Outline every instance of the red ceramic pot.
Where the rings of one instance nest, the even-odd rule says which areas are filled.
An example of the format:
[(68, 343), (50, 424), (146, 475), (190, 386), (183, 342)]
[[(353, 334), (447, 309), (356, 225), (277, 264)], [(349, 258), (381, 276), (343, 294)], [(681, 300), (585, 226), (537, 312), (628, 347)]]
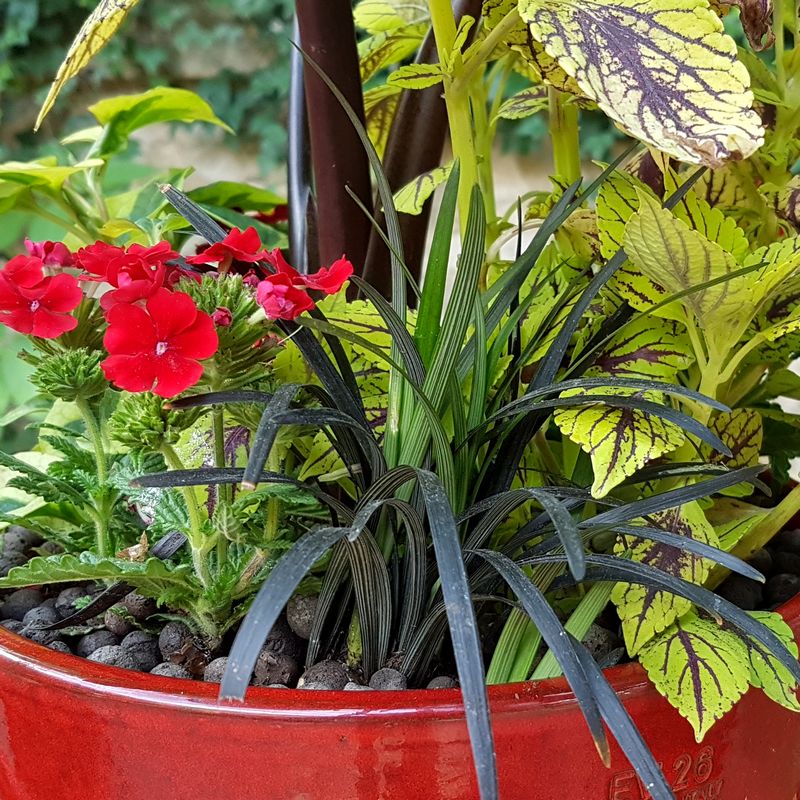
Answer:
[[(218, 706), (215, 686), (127, 672), (47, 650), (0, 629), (0, 800), (401, 800), (468, 800), (477, 796), (466, 728), (457, 690), (390, 692), (320, 692), (253, 689), (244, 705)], [(754, 690), (697, 745), (689, 725), (654, 690), (637, 664), (612, 669), (608, 675), (663, 767), (678, 800), (796, 800), (800, 795), (800, 717), (772, 703)], [(490, 690), (502, 800), (644, 800), (646, 796), (624, 756), (614, 747), (610, 771), (601, 765), (573, 697), (562, 679), (494, 687)], [(800, 630), (800, 597), (781, 609), (796, 632)]]

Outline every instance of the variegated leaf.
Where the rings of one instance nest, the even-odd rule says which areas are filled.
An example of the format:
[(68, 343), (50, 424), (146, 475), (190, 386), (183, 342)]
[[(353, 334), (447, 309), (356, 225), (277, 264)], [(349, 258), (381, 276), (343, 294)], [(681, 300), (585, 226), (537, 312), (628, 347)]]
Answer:
[[(624, 248), (632, 264), (652, 281), (666, 290), (669, 295), (681, 292), (717, 278), (723, 278), (739, 268), (733, 256), (714, 242), (710, 241), (665, 209), (654, 198), (639, 192), (640, 208), (629, 220), (625, 227)], [(692, 314), (701, 327), (710, 349), (717, 353), (726, 354), (733, 343), (740, 339), (754, 315), (763, 293), (758, 285), (753, 286), (751, 275), (743, 275), (685, 295), (679, 303)]]
[(795, 176), (786, 186), (776, 193), (775, 198), (775, 205), (776, 211), (781, 218), (789, 222), (795, 228), (800, 228), (800, 176)]
[(684, 328), (673, 321), (650, 317), (640, 317), (630, 323), (608, 343), (596, 357), (592, 372), (620, 377), (650, 377), (663, 380), (672, 380), (678, 372), (689, 367), (694, 362), (694, 353)]
[[(701, 449), (704, 459), (710, 463), (723, 464), (732, 469), (737, 469), (758, 464), (761, 451), (763, 432), (761, 416), (758, 411), (748, 408), (737, 408), (730, 412), (718, 412), (709, 424), (709, 428), (731, 449), (732, 457), (727, 457), (703, 443)], [(740, 487), (733, 487), (725, 492), (737, 496), (745, 496), (752, 493), (752, 486), (747, 484)]]
[[(599, 402), (583, 406), (558, 409), (555, 413), (554, 420), (560, 431), (590, 455), (594, 473), (594, 481), (591, 491), (594, 497), (602, 497), (650, 461), (676, 449), (685, 441), (685, 435), (679, 427), (645, 411), (614, 406)], [(662, 399), (653, 393), (638, 393), (633, 391), (601, 389), (584, 392), (577, 390), (563, 393), (563, 397), (598, 394), (607, 395), (612, 393), (625, 397), (636, 396), (656, 403)]]
[(411, 64), (400, 67), (389, 76), (388, 83), (405, 89), (424, 89), (442, 82), (444, 75), (441, 65), (435, 64)]
[[(656, 635), (663, 631), (691, 609), (691, 603), (685, 598), (638, 584), (619, 583), (613, 589), (612, 596), (622, 623), (623, 633), (629, 653), (634, 656)], [(666, 574), (701, 585), (709, 573), (710, 563), (696, 555), (669, 545), (644, 539), (639, 540), (625, 536), (616, 546), (618, 552), (629, 552), (631, 559), (658, 569)], [(647, 517), (647, 524), (674, 534), (715, 546), (719, 543), (716, 534), (699, 505), (695, 502), (676, 509), (672, 509)]]
[(409, 2), (405, 0), (360, 0), (353, 10), (353, 16), (356, 26), (372, 34), (392, 32), (406, 25), (425, 22), (427, 17), (427, 10), (424, 5), (417, 2)]
[(545, 86), (540, 85), (529, 87), (517, 93), (504, 102), (498, 110), (497, 117), (507, 119), (519, 119), (528, 117), (546, 109), (548, 105), (548, 92)]
[(452, 163), (432, 169), (421, 175), (398, 191), (394, 196), (395, 207), (399, 213), (416, 215), (421, 213), (426, 202), (438, 186), (446, 182), (452, 170)]
[[(800, 711), (795, 680), (785, 667), (759, 642), (750, 637), (746, 637), (751, 669), (750, 680), (751, 685), (762, 690), (772, 700), (793, 711)], [(798, 646), (793, 631), (777, 612), (754, 611), (749, 614), (767, 627), (778, 637), (794, 657), (798, 657)], [(737, 630), (738, 635), (743, 635)]]
[(724, 629), (714, 621), (692, 613), (683, 618), (646, 646), (638, 658), (656, 687), (692, 726), (697, 742), (701, 741), (712, 725), (726, 713), (746, 691), (749, 685), (750, 669), (747, 647), (737, 635)]
[(550, 55), (542, 44), (531, 36), (529, 32), (525, 31), (527, 35), (525, 41), (512, 47), (536, 72), (541, 80), (565, 93), (578, 98), (585, 98), (586, 96), (573, 76), (569, 74), (562, 68), (554, 57)]
[(122, 24), (130, 10), (137, 4), (139, 0), (101, 0), (83, 24), (71, 45), (59, 69), (37, 118), (35, 130), (39, 128), (45, 117), (53, 106), (61, 90), (68, 81), (80, 73), (83, 69), (106, 44)]
[(376, 87), (364, 92), (364, 106), (367, 132), (378, 154), (382, 159), (391, 129), (399, 103), (402, 89), (395, 86), (385, 85)]
[(602, 110), (634, 136), (683, 161), (717, 167), (728, 160), (746, 158), (763, 143), (764, 132), (760, 118), (752, 108), (753, 99), (748, 72), (736, 59), (736, 45), (704, 0), (519, 0), (519, 12), (534, 36), (587, 96), (597, 101)]
[(428, 30), (427, 24), (406, 25), (394, 30), (375, 34), (359, 43), (358, 47), (360, 63), (361, 80), (365, 83), (386, 67), (400, 62), (416, 52)]

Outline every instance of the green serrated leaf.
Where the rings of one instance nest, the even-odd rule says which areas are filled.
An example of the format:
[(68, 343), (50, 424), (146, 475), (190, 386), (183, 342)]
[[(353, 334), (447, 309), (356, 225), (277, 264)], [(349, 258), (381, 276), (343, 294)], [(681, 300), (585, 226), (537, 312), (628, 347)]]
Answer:
[[(692, 604), (685, 598), (638, 584), (619, 583), (613, 589), (612, 596), (622, 623), (623, 634), (630, 654), (635, 656), (655, 636), (663, 631), (690, 610)], [(654, 567), (665, 573), (699, 585), (706, 579), (710, 568), (709, 562), (696, 555), (665, 544), (644, 539), (636, 540), (626, 536), (616, 547), (618, 552), (630, 552), (631, 559)], [(693, 502), (676, 509), (671, 509), (648, 517), (647, 525), (714, 546), (718, 546), (718, 537), (697, 502)]]
[(714, 622), (690, 613), (644, 647), (639, 656), (640, 662), (657, 688), (692, 726), (697, 742), (701, 741), (712, 725), (726, 713), (747, 690), (750, 678), (750, 666), (747, 648), (741, 638)]
[[(800, 702), (797, 697), (795, 681), (786, 668), (757, 641), (748, 637), (747, 644), (750, 662), (750, 682), (752, 686), (762, 689), (770, 699), (793, 711), (800, 711)], [(792, 629), (777, 612), (753, 611), (749, 614), (767, 627), (777, 636), (793, 656), (798, 657), (798, 647)]]
[(548, 108), (548, 95), (547, 86), (537, 85), (525, 89), (513, 95), (501, 105), (497, 113), (497, 117), (510, 120), (526, 118)]
[[(676, 449), (685, 441), (685, 435), (679, 427), (639, 409), (616, 407), (601, 402), (590, 405), (558, 409), (554, 415), (554, 421), (564, 435), (579, 445), (591, 458), (595, 478), (591, 490), (594, 497), (602, 497), (650, 461)], [(608, 389), (584, 391), (574, 390), (561, 396), (575, 396), (581, 394), (609, 394)], [(611, 393), (625, 397), (637, 394), (634, 390), (615, 390)], [(653, 393), (641, 393), (641, 399), (659, 401)]]
[(367, 82), (381, 70), (388, 66), (399, 63), (415, 53), (428, 30), (427, 24), (410, 24), (390, 31), (377, 33), (359, 43), (358, 47), (362, 82)]
[(391, 129), (400, 100), (402, 89), (396, 86), (388, 85), (382, 85), (366, 91), (364, 95), (364, 107), (367, 132), (379, 156), (383, 158)]
[(436, 64), (410, 64), (399, 68), (389, 76), (388, 83), (406, 89), (423, 89), (438, 84), (443, 80), (444, 74), (440, 65)]
[[(730, 412), (718, 412), (710, 422), (709, 427), (728, 447), (732, 453), (731, 457), (724, 456), (703, 443), (701, 447), (701, 452), (705, 460), (709, 463), (723, 464), (731, 469), (736, 469), (759, 464), (763, 434), (761, 417), (757, 410), (746, 408), (737, 408)], [(724, 494), (741, 497), (751, 495), (754, 489), (749, 483), (725, 490)]]

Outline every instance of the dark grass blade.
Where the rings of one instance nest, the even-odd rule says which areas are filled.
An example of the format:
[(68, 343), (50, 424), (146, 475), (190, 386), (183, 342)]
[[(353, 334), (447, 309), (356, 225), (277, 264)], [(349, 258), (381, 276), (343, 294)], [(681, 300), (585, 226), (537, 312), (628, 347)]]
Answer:
[(183, 409), (218, 404), (241, 403), (267, 403), (272, 399), (273, 395), (265, 392), (242, 390), (226, 391), (212, 392), (196, 395), (177, 398), (166, 402), (164, 406), (171, 409)]
[(606, 766), (610, 766), (610, 752), (593, 688), (590, 684), (574, 649), (567, 639), (563, 625), (543, 594), (530, 580), (519, 566), (506, 556), (492, 551), (480, 550), (476, 553), (490, 564), (510, 587), (539, 631), (561, 667), (585, 718), (600, 756)]
[(609, 729), (643, 783), (648, 794), (654, 800), (675, 800), (675, 797), (659, 766), (618, 696), (609, 684), (599, 667), (583, 645), (570, 635), (572, 645), (592, 689), (601, 714)]
[[(669, 406), (650, 401), (640, 399), (634, 396), (628, 397), (617, 395), (587, 395), (572, 397), (561, 397), (538, 401), (525, 399), (515, 402), (512, 408), (501, 409), (488, 420), (487, 424), (525, 412), (603, 404), (612, 407), (633, 409), (662, 419), (672, 423), (687, 433), (696, 437), (727, 457), (732, 455), (730, 450), (719, 437), (707, 427), (690, 416)], [(481, 428), (474, 428), (473, 433), (479, 432)]]
[[(610, 530), (623, 536), (655, 541), (669, 545), (677, 549), (697, 555), (721, 565), (732, 571), (751, 579), (762, 583), (766, 580), (761, 573), (746, 562), (725, 551), (701, 541), (650, 526), (632, 526), (616, 526)], [(525, 551), (521, 557), (525, 558), (552, 552), (562, 545), (558, 536), (553, 536)], [(590, 537), (595, 535), (594, 531), (584, 528), (582, 532)]]
[(764, 466), (754, 466), (731, 471), (727, 474), (658, 494), (604, 511), (590, 519), (580, 523), (580, 527), (590, 527), (601, 526), (610, 527), (687, 503), (704, 498), (740, 483), (749, 483), (759, 475), (765, 468)]
[(306, 534), (278, 562), (257, 594), (237, 633), (220, 687), (220, 699), (243, 701), (257, 660), (269, 633), (292, 595), (306, 574), (321, 557), (336, 543), (346, 537), (354, 535), (353, 527), (324, 527)]
[(223, 240), (228, 233), (196, 204), (183, 193), (169, 184), (165, 184), (160, 187), (161, 192), (177, 212), (186, 219), (199, 235), (211, 244), (217, 243)]
[[(629, 486), (666, 479), (680, 477), (696, 477), (720, 475), (727, 475), (732, 469), (723, 464), (715, 464), (692, 462), (676, 462), (674, 463), (649, 465), (640, 470), (634, 475), (624, 481), (622, 485)], [(769, 486), (761, 480), (753, 479), (750, 483), (767, 497), (771, 497), (772, 492)]]
[(273, 446), (279, 430), (279, 424), (274, 420), (277, 414), (289, 408), (301, 389), (300, 384), (284, 384), (277, 389), (271, 400), (267, 403), (252, 441), (249, 455), (242, 482), (244, 488), (255, 488), (258, 478), (262, 473), (267, 459)]
[(462, 694), (481, 800), (498, 800), (498, 784), (493, 739), (485, 681), (481, 646), (476, 619), (456, 524), (449, 501), (439, 478), (428, 470), (418, 470), (418, 484), (425, 506), (438, 569)]
[[(306, 667), (310, 666), (317, 662), (320, 649), (322, 645), (322, 635), (327, 620), (336, 602), (339, 615), (343, 618), (352, 597), (352, 582), (348, 576), (349, 567), (347, 553), (341, 540), (333, 548), (331, 558), (325, 571), (320, 590), (308, 644), (306, 656)], [(345, 521), (350, 524), (351, 520)]]
[[(588, 568), (586, 578), (590, 581), (614, 581), (638, 584), (683, 597), (718, 619), (723, 619), (767, 648), (800, 684), (800, 664), (775, 634), (767, 627), (730, 602), (705, 588), (668, 574), (649, 565), (626, 560), (615, 556), (588, 554), (587, 559)], [(552, 563), (565, 560), (564, 555), (538, 556), (534, 559), (520, 559), (519, 564)]]

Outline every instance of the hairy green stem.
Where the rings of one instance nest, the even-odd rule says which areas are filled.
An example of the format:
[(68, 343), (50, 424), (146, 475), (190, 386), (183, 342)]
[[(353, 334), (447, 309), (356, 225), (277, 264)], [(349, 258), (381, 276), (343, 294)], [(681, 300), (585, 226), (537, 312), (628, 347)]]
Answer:
[[(212, 409), (212, 418), (215, 464), (218, 469), (226, 467), (225, 458), (225, 442), (224, 407), (216, 404)], [(216, 551), (217, 555), (217, 569), (220, 570), (227, 560), (228, 542), (224, 535), (217, 533)], [(228, 485), (217, 485), (218, 502), (230, 503), (232, 499), (232, 487)]]
[(454, 88), (460, 92), (473, 78), (477, 70), (489, 60), (499, 45), (503, 43), (511, 32), (521, 22), (517, 9), (513, 8), (489, 33), (480, 44), (475, 44), (475, 49), (464, 62), (463, 68), (454, 80)]
[(94, 452), (99, 488), (94, 517), (95, 523), (97, 554), (102, 557), (109, 555), (108, 527), (110, 512), (107, 501), (107, 495), (108, 463), (99, 422), (87, 400), (79, 397), (75, 402), (85, 424), (86, 434)]
[[(187, 533), (192, 553), (192, 560), (195, 572), (204, 587), (208, 587), (211, 582), (206, 556), (207, 549), (204, 542), (202, 518), (200, 510), (193, 487), (181, 487), (179, 490), (183, 496), (189, 520), (189, 529)], [(184, 465), (172, 446), (164, 442), (161, 446), (161, 452), (170, 469), (179, 470), (184, 469)]]

